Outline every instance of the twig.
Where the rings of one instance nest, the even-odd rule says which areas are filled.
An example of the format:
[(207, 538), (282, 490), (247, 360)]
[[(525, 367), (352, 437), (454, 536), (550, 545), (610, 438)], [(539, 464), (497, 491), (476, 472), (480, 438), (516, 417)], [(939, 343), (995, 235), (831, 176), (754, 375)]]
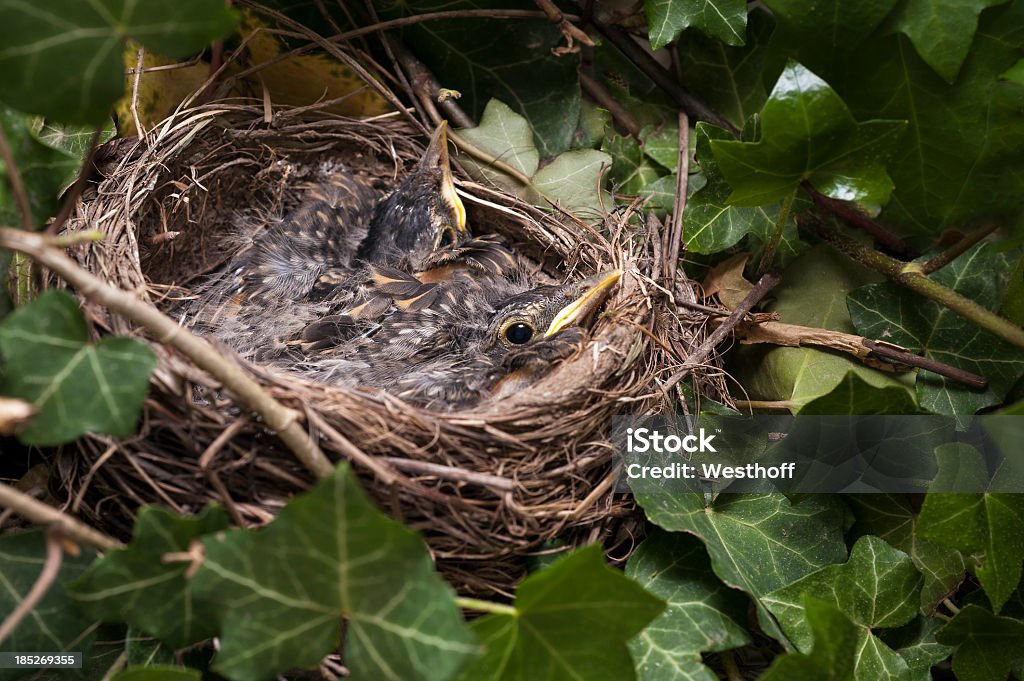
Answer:
[(975, 229), (966, 235), (956, 243), (941, 253), (930, 259), (921, 265), (920, 269), (923, 274), (930, 274), (944, 267), (968, 250), (968, 249), (982, 240), (998, 228), (998, 224), (992, 224)]
[(58, 533), (51, 531), (46, 531), (46, 559), (38, 577), (28, 593), (0, 625), (0, 643), (1, 645), (20, 623), (35, 607), (43, 598), (58, 576), (62, 562), (63, 553)]
[(864, 338), (862, 343), (870, 352), (885, 360), (920, 368), (946, 377), (978, 390), (985, 390), (988, 386), (988, 380), (984, 377), (965, 370), (960, 369), (947, 364), (911, 353), (904, 349), (892, 346), (886, 343), (876, 341)]
[(552, 48), (552, 53), (557, 56), (579, 52), (580, 48), (575, 41), (592, 48), (595, 44), (592, 39), (583, 31), (569, 22), (566, 17), (555, 5), (551, 0), (534, 0), (535, 4), (543, 11), (549, 20), (557, 26), (567, 41), (566, 47), (560, 47)]
[(899, 255), (908, 255), (910, 251), (909, 247), (900, 236), (856, 209), (843, 202), (824, 195), (815, 189), (808, 180), (803, 180), (800, 185), (811, 197), (815, 203), (850, 225), (863, 231), (871, 236), (886, 250)]
[(444, 479), (459, 482), (464, 482), (486, 487), (492, 487), (506, 492), (514, 490), (516, 486), (514, 481), (494, 475), (489, 475), (429, 462), (391, 457), (382, 457), (383, 460), (397, 469), (413, 473), (431, 475)]
[[(397, 59), (408, 77), (413, 93), (427, 112), (435, 125), (440, 124), (440, 116), (436, 109), (435, 103), (441, 86), (432, 72), (409, 50), (403, 45), (396, 41), (389, 41)], [(449, 118), (457, 127), (470, 128), (477, 126), (473, 119), (452, 99), (447, 99), (439, 103)]]
[(456, 603), (461, 609), (481, 611), (490, 614), (495, 614), (512, 616), (516, 616), (517, 612), (515, 607), (504, 604), (472, 598), (464, 597), (456, 597)]
[(130, 109), (136, 129), (137, 135), (140, 140), (146, 139), (146, 131), (142, 124), (139, 116), (137, 107), (139, 86), (141, 78), (141, 71), (145, 52), (143, 47), (139, 47), (137, 55), (137, 64), (133, 80), (132, 97), (130, 105)]
[(683, 238), (684, 214), (687, 200), (689, 165), (689, 143), (688, 139), (689, 121), (687, 114), (680, 110), (677, 117), (678, 131), (677, 184), (673, 207), (672, 228), (668, 237), (668, 248), (666, 266), (667, 277), (666, 287), (672, 290), (678, 268), (678, 264)]
[(36, 228), (32, 213), (30, 202), (17, 165), (14, 158), (6, 135), (2, 127), (0, 127), (0, 155), (6, 168), (9, 181), (19, 210), (22, 226), (26, 230), (31, 231)]
[(598, 105), (607, 110), (611, 115), (614, 121), (629, 135), (639, 139), (641, 127), (633, 115), (596, 79), (587, 73), (581, 70), (579, 74), (579, 79), (582, 90), (588, 96)]
[(770, 239), (765, 249), (756, 272), (757, 277), (768, 271), (771, 265), (779, 245), (795, 199), (798, 190), (795, 187), (792, 192), (785, 197), (781, 207)]
[(78, 289), (81, 294), (145, 328), (159, 341), (175, 348), (219, 381), (253, 411), (257, 412), (310, 472), (319, 477), (325, 477), (333, 471), (333, 466), (316, 443), (298, 422), (298, 414), (275, 400), (239, 366), (223, 357), (207, 341), (196, 336), (156, 309), (129, 293), (115, 288), (83, 269), (62, 252), (48, 245), (46, 237), (8, 228), (0, 228), (0, 245), (26, 254), (52, 270)]
[(768, 292), (780, 282), (782, 278), (776, 273), (772, 272), (764, 274), (739, 304), (719, 326), (696, 348), (692, 351), (678, 371), (670, 377), (662, 388), (666, 393), (677, 383), (688, 375), (692, 369), (702, 364), (711, 353), (740, 322), (751, 309), (766, 296)]
[(76, 179), (71, 189), (65, 196), (60, 209), (53, 221), (47, 228), (46, 232), (51, 235), (56, 234), (62, 229), (73, 211), (74, 207), (85, 188), (93, 169), (93, 164), (98, 142), (103, 130), (102, 124), (94, 130)]
[(737, 134), (739, 130), (715, 111), (684, 90), (672, 75), (666, 70), (624, 30), (620, 27), (602, 24), (595, 21), (594, 26), (628, 59), (655, 84), (666, 92), (691, 119), (699, 121), (706, 121)]
[(719, 659), (726, 674), (728, 681), (744, 681), (744, 677), (739, 668), (731, 651), (726, 650), (718, 653)]
[(0, 506), (12, 509), (22, 517), (36, 524), (57, 530), (60, 534), (81, 544), (101, 550), (107, 550), (124, 546), (119, 541), (106, 535), (74, 518), (8, 485), (0, 483)]
[(894, 281), (947, 308), (955, 313), (1012, 344), (1024, 349), (1024, 329), (973, 301), (948, 288), (929, 279), (922, 272), (919, 265), (901, 262), (874, 250), (842, 234), (834, 228), (819, 220), (800, 220), (800, 225), (852, 259), (888, 277)]

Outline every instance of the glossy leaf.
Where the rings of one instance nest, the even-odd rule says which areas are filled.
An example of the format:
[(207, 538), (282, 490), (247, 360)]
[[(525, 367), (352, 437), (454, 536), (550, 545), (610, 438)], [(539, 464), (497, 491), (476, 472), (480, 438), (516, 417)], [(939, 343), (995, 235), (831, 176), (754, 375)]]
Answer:
[(124, 41), (130, 38), (155, 51), (170, 57), (184, 57), (200, 51), (210, 42), (223, 36), (233, 28), (237, 15), (224, 4), (205, 0), (186, 0), (139, 3), (125, 0), (96, 0), (89, 2), (74, 0), (49, 0), (45, 3), (34, 3), (23, 0), (0, 0), (0, 14), (6, 18), (0, 25), (0, 89), (6, 103), (19, 109), (69, 123), (94, 124), (102, 121), (123, 92), (124, 82), (120, 55)]
[[(593, 219), (601, 217), (602, 209), (609, 210), (612, 206), (611, 196), (601, 188), (602, 169), (612, 165), (612, 158), (604, 152), (589, 149), (564, 152), (547, 165), (539, 170), (532, 180), (536, 190), (558, 205), (584, 219)], [(539, 199), (534, 200), (541, 205), (549, 205)]]
[(195, 539), (228, 528), (228, 516), (220, 509), (209, 509), (197, 518), (179, 518), (160, 508), (143, 508), (137, 519), (132, 542), (127, 548), (109, 551), (68, 589), (84, 610), (97, 619), (127, 623), (177, 649), (216, 636), (215, 611), (210, 603), (196, 599), (188, 574), (194, 566), (188, 561), (166, 561), (165, 555), (186, 553)]
[(216, 603), (221, 646), (213, 669), (238, 681), (264, 679), (294, 667), (312, 667), (339, 645), (342, 617), (346, 619), (345, 663), (357, 674), (368, 678), (435, 681), (447, 679), (477, 648), (459, 613), (451, 588), (436, 574), (425, 547), (416, 535), (374, 508), (346, 465), (341, 466), (312, 490), (288, 503), (274, 522), (257, 532), (234, 530), (204, 539), (205, 558), (193, 581), (194, 597)]
[[(493, 99), (488, 102), (479, 125), (475, 128), (459, 130), (458, 134), (478, 148), (491, 154), (499, 160), (508, 164), (528, 177), (532, 177), (537, 171), (539, 163), (539, 155), (533, 141), (533, 132), (528, 121), (499, 100)], [(471, 173), (478, 174), (484, 179), (516, 192), (521, 189), (520, 185), (500, 172), (484, 164), (477, 162), (467, 155), (463, 155), (458, 159)]]
[(949, 83), (954, 81), (967, 54), (977, 28), (979, 13), (985, 8), (1005, 3), (1009, 0), (906, 0), (897, 12), (892, 26), (909, 37), (919, 55)]
[(630, 195), (637, 195), (646, 187), (663, 175), (664, 171), (651, 161), (638, 141), (630, 137), (625, 137), (615, 134), (610, 134), (605, 136), (600, 149), (609, 155), (612, 162), (610, 176), (613, 186), (619, 194)]
[(876, 629), (898, 627), (914, 619), (918, 608), (921, 577), (907, 555), (874, 536), (863, 537), (853, 546), (848, 563), (827, 566), (765, 597), (761, 600), (776, 617), (791, 641), (802, 651), (809, 651), (814, 639), (803, 605), (805, 596), (810, 595), (840, 609), (858, 628), (858, 641), (854, 677), (860, 681), (903, 678), (910, 670), (897, 654), (874, 635)]
[(790, 653), (777, 658), (766, 673), (761, 677), (761, 681), (821, 681), (825, 679), (832, 681), (851, 681), (855, 678), (853, 664), (858, 643), (858, 629), (838, 608), (807, 595), (802, 603), (814, 643), (811, 653)]
[(1024, 621), (1018, 619), (998, 616), (977, 605), (970, 604), (964, 607), (953, 620), (936, 633), (938, 642), (958, 647), (953, 657), (953, 670), (960, 681), (1005, 681), (1014, 662), (1024, 657)]
[(165, 666), (150, 666), (144, 667), (128, 668), (112, 677), (110, 681), (200, 681), (202, 674), (197, 670)]
[(72, 440), (86, 432), (99, 432), (124, 437), (134, 432), (156, 358), (152, 351), (141, 342), (131, 338), (109, 337), (91, 343), (86, 321), (74, 297), (62, 290), (47, 290), (30, 304), (18, 308), (0, 323), (0, 356), (4, 369), (0, 390), (5, 394), (26, 400), (38, 408), (38, 414), (18, 435), (23, 442), (34, 444), (58, 444)]
[(668, 608), (629, 643), (641, 681), (715, 681), (715, 675), (701, 663), (701, 652), (726, 650), (748, 644), (751, 639), (745, 628), (748, 599), (738, 592), (728, 588), (715, 578), (704, 546), (697, 539), (684, 535), (659, 532), (647, 538), (631, 556), (625, 573), (668, 604)]
[[(1020, 582), (1022, 565), (1024, 561), (1024, 498), (1016, 494), (988, 493), (971, 494), (957, 493), (930, 493), (926, 496), (918, 521), (918, 532), (927, 539), (941, 545), (957, 549), (967, 554), (980, 554), (981, 566), (976, 569), (976, 573), (994, 610), (998, 613)], [(977, 466), (985, 466), (979, 454)], [(960, 460), (960, 452), (955, 452), (954, 460)], [(944, 461), (940, 457), (940, 470)]]
[(710, 37), (715, 38), (729, 45), (743, 45), (747, 16), (747, 8), (745, 0), (645, 0), (644, 6), (649, 25), (649, 37), (652, 49), (658, 49), (677, 39), (684, 30), (690, 27), (697, 28)]
[(849, 500), (859, 520), (855, 529), (877, 536), (909, 555), (924, 579), (921, 590), (920, 609), (922, 613), (930, 614), (944, 598), (952, 594), (965, 577), (966, 567), (964, 557), (956, 549), (934, 543), (921, 536), (917, 529), (917, 516), (906, 497), (902, 496), (877, 494), (850, 495)]
[(618, 571), (606, 566), (600, 546), (594, 545), (579, 550), (524, 580), (518, 588), (513, 614), (491, 614), (474, 621), (472, 626), (485, 647), (485, 653), (460, 674), (460, 681), (560, 681), (564, 679), (579, 681), (628, 681), (637, 677), (626, 644), (665, 608), (664, 603)]
[[(1000, 402), (1014, 383), (1024, 374), (1024, 357), (1018, 348), (981, 329), (950, 310), (893, 283), (878, 283), (859, 288), (848, 296), (849, 311), (857, 332), (865, 336), (898, 344), (913, 352), (923, 352), (924, 356), (985, 376), (990, 382), (986, 391), (978, 391), (928, 372), (921, 371), (916, 377), (916, 391), (922, 408), (945, 415), (972, 414), (984, 407)], [(1009, 263), (991, 244), (981, 243), (929, 278), (990, 309), (997, 307)]]
[(906, 126), (905, 121), (875, 120), (858, 123), (840, 98), (826, 82), (796, 62), (790, 62), (778, 80), (761, 113), (761, 138), (755, 142), (717, 140), (711, 141), (711, 148), (722, 172), (733, 190), (729, 200), (738, 205), (760, 205), (779, 200), (796, 190), (802, 180), (807, 180), (821, 192), (834, 198), (880, 206), (887, 202), (894, 184), (884, 170), (893, 146)]

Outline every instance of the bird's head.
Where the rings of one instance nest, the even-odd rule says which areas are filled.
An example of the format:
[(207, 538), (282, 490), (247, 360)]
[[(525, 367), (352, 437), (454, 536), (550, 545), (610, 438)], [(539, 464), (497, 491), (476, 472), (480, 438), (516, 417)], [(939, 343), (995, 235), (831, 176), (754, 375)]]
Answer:
[(397, 264), (404, 259), (416, 268), (434, 252), (459, 245), (470, 236), (466, 221), (466, 210), (454, 187), (448, 153), (447, 124), (443, 121), (433, 135), (424, 155), (412, 173), (404, 179), (397, 189), (378, 205), (371, 221), (368, 233), (360, 247), (358, 258), (380, 264)]
[(572, 327), (582, 326), (605, 299), (612, 288), (621, 278), (622, 271), (617, 269), (598, 274), (580, 281), (554, 286), (543, 286), (512, 296), (496, 306), (489, 328), (489, 349), (492, 354), (503, 357), (538, 343), (550, 340), (563, 330)]

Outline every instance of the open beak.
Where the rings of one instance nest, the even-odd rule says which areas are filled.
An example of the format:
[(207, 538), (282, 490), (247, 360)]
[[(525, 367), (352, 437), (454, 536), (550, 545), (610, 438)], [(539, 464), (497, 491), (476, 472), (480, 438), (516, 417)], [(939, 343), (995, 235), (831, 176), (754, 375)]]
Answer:
[(466, 210), (461, 200), (456, 193), (452, 177), (448, 148), (447, 121), (442, 121), (432, 136), (420, 165), (424, 168), (437, 168), (441, 170), (442, 178), (441, 193), (446, 204), (450, 209), (455, 220), (455, 224), (462, 238), (468, 236), (468, 231), (466, 225)]
[(546, 339), (565, 328), (582, 323), (605, 300), (611, 289), (622, 277), (622, 269), (616, 269), (587, 278), (578, 284), (585, 289), (578, 297), (559, 311), (554, 318), (544, 335)]

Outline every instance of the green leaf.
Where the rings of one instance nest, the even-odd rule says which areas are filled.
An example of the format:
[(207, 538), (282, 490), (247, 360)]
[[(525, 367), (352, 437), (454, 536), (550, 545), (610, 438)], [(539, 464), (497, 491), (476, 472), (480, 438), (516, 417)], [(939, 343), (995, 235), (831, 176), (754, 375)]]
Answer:
[(677, 39), (683, 30), (692, 26), (699, 29), (709, 37), (716, 38), (729, 45), (743, 45), (747, 15), (747, 8), (745, 0), (645, 0), (644, 6), (649, 25), (649, 38), (653, 49), (658, 49)]
[(647, 538), (631, 556), (626, 568), (626, 575), (637, 581), (650, 592), (666, 601), (669, 607), (629, 644), (641, 681), (715, 681), (715, 675), (701, 663), (701, 652), (722, 651), (748, 644), (751, 639), (745, 628), (748, 600), (740, 593), (727, 588), (714, 577), (706, 551), (698, 540), (684, 535), (659, 532)]
[(825, 602), (806, 595), (803, 602), (803, 607), (814, 643), (811, 653), (794, 653), (778, 656), (760, 681), (852, 681), (854, 677), (853, 661), (855, 657), (858, 643), (858, 628), (839, 610)]
[(894, 15), (893, 28), (908, 36), (921, 58), (949, 83), (954, 82), (972, 42), (978, 23), (978, 16), (983, 9), (1005, 3), (1009, 0), (906, 0)]
[[(25, 191), (35, 228), (41, 227), (47, 219), (57, 213), (59, 193), (76, 177), (81, 161), (82, 153), (56, 147), (46, 142), (47, 138), (39, 134), (42, 123), (40, 119), (14, 111), (0, 105), (0, 124), (7, 139)], [(8, 171), (4, 162), (0, 158), (0, 224), (19, 227), (23, 225), (21, 213), (12, 191)]]
[(711, 148), (722, 172), (733, 190), (730, 201), (739, 205), (760, 205), (780, 200), (797, 189), (803, 180), (807, 180), (821, 192), (836, 199), (881, 205), (887, 202), (894, 184), (884, 170), (893, 146), (906, 126), (905, 121), (874, 120), (858, 123), (838, 95), (823, 80), (796, 62), (790, 62), (780, 77), (761, 113), (761, 138), (755, 142), (712, 140)]
[(856, 116), (908, 119), (908, 132), (894, 143), (893, 160), (887, 167), (897, 188), (880, 219), (921, 234), (937, 234), (949, 224), (967, 224), (978, 218), (1019, 215), (1024, 202), (1024, 174), (1007, 171), (1024, 163), (1024, 119), (1019, 113), (1024, 107), (1024, 88), (998, 78), (1020, 59), (1019, 47), (1024, 41), (1024, 4), (1018, 2), (984, 11), (971, 49), (954, 84), (947, 83), (922, 61), (905, 36), (895, 35), (876, 39), (859, 50), (856, 67), (836, 74), (834, 83)]
[(972, 604), (964, 607), (953, 620), (936, 633), (936, 638), (940, 643), (957, 646), (952, 665), (957, 678), (961, 681), (1005, 681), (1014, 661), (1024, 657), (1024, 621), (995, 615), (981, 607)]
[[(1016, 494), (987, 493), (975, 494), (935, 492), (926, 495), (917, 524), (918, 532), (925, 538), (938, 544), (958, 549), (966, 554), (981, 554), (982, 562), (976, 573), (994, 610), (998, 612), (1016, 588), (1021, 579), (1021, 566), (1024, 559), (1024, 498)], [(984, 462), (978, 454), (978, 466), (984, 466)], [(951, 452), (959, 461), (961, 452)]]
[(347, 618), (345, 658), (353, 673), (368, 679), (446, 680), (476, 648), (459, 612), (451, 589), (434, 571), (432, 561), (418, 536), (373, 508), (348, 467), (342, 464), (334, 474), (320, 482), (313, 490), (291, 501), (271, 524), (258, 531), (235, 530), (204, 539), (205, 560), (193, 580), (194, 597), (217, 603), (222, 644), (213, 669), (238, 681), (264, 679), (294, 667), (312, 667), (338, 646), (342, 617)]
[(200, 671), (191, 669), (184, 669), (179, 667), (157, 666), (129, 668), (113, 676), (111, 681), (200, 681), (202, 675)]
[(842, 415), (865, 414), (912, 414), (920, 412), (913, 396), (904, 386), (888, 385), (878, 386), (870, 384), (854, 371), (848, 371), (838, 384), (828, 393), (812, 400), (803, 406), (799, 412), (803, 415)]
[(90, 2), (75, 0), (49, 0), (45, 3), (34, 3), (27, 0), (0, 0), (0, 14), (6, 18), (0, 25), (0, 89), (7, 103), (19, 109), (69, 123), (95, 124), (107, 117), (112, 104), (123, 94), (124, 84), (122, 53), (124, 41), (129, 38), (169, 58), (185, 57), (200, 51), (210, 42), (227, 34), (235, 25), (238, 16), (224, 4), (205, 0), (159, 0), (155, 2), (139, 3), (122, 0), (97, 0)]
[[(93, 637), (94, 620), (80, 611), (65, 592), (64, 585), (79, 576), (96, 557), (92, 551), (83, 551), (76, 557), (65, 552), (55, 582), (32, 611), (31, 616), (24, 619), (3, 642), (2, 649), (6, 651), (39, 652), (65, 652), (88, 651)], [(0, 536), (0, 613), (11, 613), (24, 600), (39, 577), (46, 563), (46, 541), (44, 532), (31, 531)], [(0, 671), (0, 678), (16, 678), (9, 671)]]
[(602, 168), (612, 165), (612, 157), (601, 151), (587, 149), (564, 152), (536, 173), (533, 179), (535, 189), (563, 208), (584, 219), (601, 218), (603, 208), (609, 211), (612, 206), (611, 197), (601, 186)]
[[(533, 133), (528, 121), (499, 100), (493, 99), (488, 102), (479, 125), (475, 128), (458, 130), (458, 134), (475, 146), (493, 155), (498, 159), (508, 164), (528, 177), (532, 177), (537, 171), (539, 164), (539, 155), (533, 142)], [(459, 159), (470, 173), (504, 188), (517, 193), (522, 189), (519, 183), (487, 165), (476, 162), (467, 154)]]
[(640, 631), (665, 608), (664, 603), (618, 571), (606, 566), (600, 546), (591, 545), (561, 559), (551, 566), (530, 576), (518, 587), (513, 614), (491, 614), (474, 621), (472, 625), (485, 647), (485, 652), (457, 678), (466, 681), (559, 681), (565, 679), (580, 681), (626, 681), (636, 678), (626, 642)]
[[(978, 391), (928, 372), (920, 372), (915, 380), (920, 406), (933, 412), (948, 415), (974, 414), (979, 409), (1001, 402), (1015, 382), (1024, 374), (1024, 358), (1018, 348), (977, 327), (967, 320), (946, 308), (893, 283), (878, 283), (859, 288), (848, 296), (849, 311), (857, 332), (865, 336), (898, 344), (915, 353), (923, 352), (924, 356), (985, 376), (990, 382), (986, 391)], [(1005, 276), (1010, 269), (1005, 257), (987, 242), (972, 248), (949, 265), (929, 277), (989, 309), (997, 308)]]
[(186, 553), (194, 539), (228, 528), (228, 517), (220, 508), (211, 508), (195, 519), (178, 518), (166, 510), (155, 508), (143, 508), (138, 515), (131, 544), (125, 549), (109, 551), (69, 588), (69, 592), (90, 615), (101, 620), (126, 622), (177, 649), (213, 637), (217, 633), (214, 610), (211, 604), (196, 599), (187, 573), (193, 565), (187, 561), (170, 562), (163, 559), (166, 554)]
[(915, 566), (923, 577), (920, 604), (920, 612), (930, 615), (942, 600), (954, 592), (965, 576), (966, 564), (962, 555), (955, 549), (936, 544), (922, 537), (917, 530), (917, 517), (905, 496), (874, 494), (850, 495), (848, 501), (852, 504), (858, 519), (856, 528), (863, 533), (875, 535), (909, 555)]
[[(459, 103), (478, 121), (488, 101), (494, 98), (500, 99), (530, 121), (541, 157), (552, 157), (570, 148), (582, 108), (577, 73), (580, 60), (577, 54), (554, 56), (550, 50), (566, 42), (558, 28), (545, 19), (518, 19), (514, 20), (473, 18), (426, 22), (404, 28), (402, 34), (420, 58), (430, 67), (443, 86), (460, 91), (463, 96)], [(492, 9), (503, 5), (485, 0), (412, 0), (405, 2), (379, 6), (384, 18), (441, 11)]]
[(809, 651), (814, 639), (803, 605), (805, 595), (811, 595), (837, 608), (859, 627), (857, 653), (855, 657), (855, 678), (861, 681), (902, 678), (909, 669), (904, 661), (873, 634), (874, 629), (899, 627), (914, 619), (918, 608), (921, 577), (906, 554), (893, 548), (879, 538), (867, 536), (858, 540), (851, 551), (849, 561), (842, 565), (830, 565), (764, 597), (761, 602), (773, 613), (792, 642), (802, 651)]
[(636, 139), (615, 134), (607, 134), (602, 142), (601, 150), (609, 155), (612, 160), (611, 170), (609, 174), (617, 193), (634, 196), (640, 193), (648, 186), (665, 173), (649, 160), (644, 150)]
[(723, 129), (701, 122), (696, 125), (696, 159), (707, 180), (705, 186), (691, 196), (688, 200), (684, 213), (683, 238), (689, 251), (700, 253), (716, 253), (730, 248), (751, 232), (769, 234), (774, 228), (774, 224), (780, 205), (769, 207), (749, 207), (730, 205), (727, 200), (731, 190), (721, 173), (711, 151), (712, 141), (732, 139), (730, 134)]
[(1024, 58), (1015, 64), (1002, 74), (1001, 78), (1014, 82), (1018, 84), (1024, 85)]
[(734, 47), (695, 31), (689, 31), (679, 39), (678, 47), (682, 68), (681, 81), (683, 86), (696, 97), (710, 106), (736, 126), (740, 126), (752, 115), (760, 110), (769, 95), (763, 81), (767, 43), (776, 25), (773, 15), (763, 9), (753, 8), (747, 19), (746, 44), (741, 47)]
[(1, 386), (4, 393), (32, 403), (40, 410), (32, 422), (18, 434), (25, 444), (54, 445), (73, 440), (84, 432), (100, 432), (116, 436), (126, 436), (134, 432), (151, 373), (156, 365), (156, 356), (144, 344), (134, 339), (109, 337), (94, 343), (89, 341), (89, 330), (75, 298), (62, 290), (47, 290), (31, 303), (17, 309), (0, 323), (0, 349), (4, 370)]
[(910, 671), (909, 681), (932, 681), (931, 667), (947, 659), (953, 651), (952, 647), (938, 643), (935, 639), (936, 632), (942, 625), (942, 621), (932, 617), (919, 616), (902, 628), (879, 631), (878, 635), (887, 646), (896, 652), (905, 662)]
[[(851, 372), (868, 385), (886, 391), (884, 399), (894, 398), (889, 388), (902, 390), (909, 395), (908, 379), (869, 368), (856, 361), (837, 354), (810, 348), (783, 348), (766, 350), (745, 348), (735, 353), (737, 362), (743, 369), (744, 387), (759, 399), (787, 401), (792, 411), (798, 411), (811, 402), (837, 390), (862, 394), (863, 390), (848, 376)], [(840, 256), (826, 246), (820, 245), (805, 252), (788, 267), (785, 281), (772, 292), (776, 299), (769, 309), (780, 314), (782, 322), (851, 333), (855, 332), (846, 308), (847, 294), (859, 286), (878, 279), (876, 275)], [(857, 401), (878, 402), (878, 396), (869, 396)]]

